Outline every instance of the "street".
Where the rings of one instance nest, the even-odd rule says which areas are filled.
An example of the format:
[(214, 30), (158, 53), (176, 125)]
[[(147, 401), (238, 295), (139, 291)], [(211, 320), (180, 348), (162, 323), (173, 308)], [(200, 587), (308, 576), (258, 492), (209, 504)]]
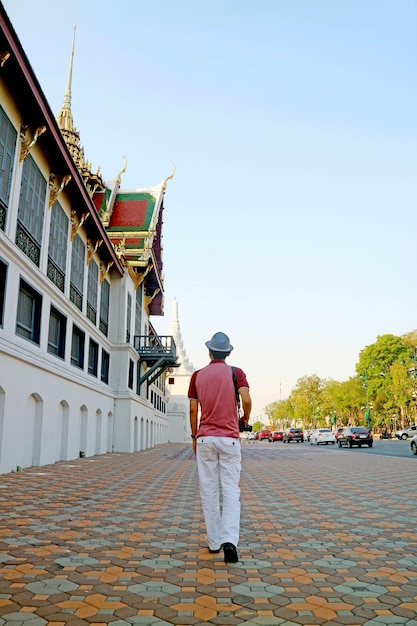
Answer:
[(412, 455), (410, 444), (410, 439), (404, 440), (393, 439), (389, 440), (380, 440), (375, 437), (372, 449), (365, 446), (360, 448), (356, 447), (350, 448), (345, 447), (339, 448), (337, 444), (319, 445), (310, 445), (309, 441), (302, 444), (293, 443), (287, 444), (280, 442), (254, 441), (244, 442), (250, 445), (269, 446), (288, 449), (291, 448), (301, 448), (310, 452), (320, 453), (324, 450), (338, 454), (366, 454), (415, 459), (417, 464), (417, 456)]

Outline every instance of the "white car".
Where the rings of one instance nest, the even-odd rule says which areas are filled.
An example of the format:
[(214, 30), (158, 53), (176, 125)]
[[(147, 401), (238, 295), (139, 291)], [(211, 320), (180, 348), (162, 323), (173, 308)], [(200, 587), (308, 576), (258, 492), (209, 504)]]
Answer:
[(317, 444), (315, 445), (324, 444), (335, 444), (336, 440), (335, 436), (329, 428), (320, 428), (313, 431), (310, 436), (310, 445)]
[(408, 437), (412, 437), (417, 434), (417, 425), (413, 425), (405, 429), (395, 431), (395, 435), (398, 439), (402, 439), (404, 440), (408, 438)]

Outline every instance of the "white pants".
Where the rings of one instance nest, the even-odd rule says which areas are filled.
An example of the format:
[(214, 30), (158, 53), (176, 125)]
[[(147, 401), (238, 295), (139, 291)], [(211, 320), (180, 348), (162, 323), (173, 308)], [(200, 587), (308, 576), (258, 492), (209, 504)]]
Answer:
[(240, 491), (239, 484), (241, 468), (241, 445), (240, 440), (227, 437), (203, 436), (197, 438), (197, 461), (202, 507), (205, 520), (208, 547), (214, 550), (219, 549), (223, 543), (230, 542), (237, 546), (239, 539), (240, 515)]

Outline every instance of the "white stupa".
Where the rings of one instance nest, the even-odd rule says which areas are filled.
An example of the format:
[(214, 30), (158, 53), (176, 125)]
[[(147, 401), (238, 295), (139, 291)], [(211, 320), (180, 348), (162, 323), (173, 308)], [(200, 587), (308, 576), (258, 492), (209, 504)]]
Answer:
[(182, 338), (178, 314), (178, 304), (175, 298), (174, 299), (172, 309), (172, 315), (170, 327), (170, 333), (173, 337), (176, 345), (178, 359), (180, 363), (180, 367), (176, 368), (173, 373), (174, 378), (188, 376), (188, 382), (195, 369), (188, 359)]

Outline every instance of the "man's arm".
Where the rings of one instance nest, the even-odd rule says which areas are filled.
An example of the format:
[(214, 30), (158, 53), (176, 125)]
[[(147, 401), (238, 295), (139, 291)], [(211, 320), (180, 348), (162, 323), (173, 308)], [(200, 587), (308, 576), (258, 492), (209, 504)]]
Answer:
[(198, 424), (198, 400), (190, 399), (190, 427), (191, 431), (193, 446), (194, 454), (196, 451), (196, 441), (195, 436), (197, 432)]
[(242, 419), (247, 423), (249, 422), (252, 404), (250, 393), (248, 387), (242, 387), (238, 389), (241, 400), (243, 415)]

